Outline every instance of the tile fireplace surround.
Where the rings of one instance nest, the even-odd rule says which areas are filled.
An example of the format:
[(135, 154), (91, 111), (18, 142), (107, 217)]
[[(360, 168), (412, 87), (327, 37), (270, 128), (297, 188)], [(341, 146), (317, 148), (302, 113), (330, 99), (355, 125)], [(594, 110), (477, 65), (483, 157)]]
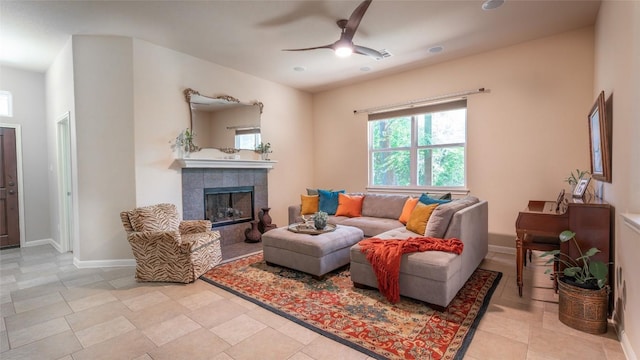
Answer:
[[(187, 220), (204, 220), (204, 188), (211, 188), (250, 186), (254, 186), (254, 212), (255, 220), (258, 220), (258, 213), (262, 207), (268, 207), (268, 185), (267, 168), (247, 168), (243, 169), (231, 168), (182, 168), (182, 184), (183, 218)], [(250, 222), (228, 225), (214, 228), (221, 233), (221, 245), (229, 245), (235, 243), (243, 242), (245, 238), (244, 231), (250, 227)]]

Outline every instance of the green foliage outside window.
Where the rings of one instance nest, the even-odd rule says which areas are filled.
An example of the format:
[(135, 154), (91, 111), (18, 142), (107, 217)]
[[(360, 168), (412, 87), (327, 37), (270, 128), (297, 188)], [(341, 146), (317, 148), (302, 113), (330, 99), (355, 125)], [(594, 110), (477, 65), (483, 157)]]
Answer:
[[(430, 114), (423, 114), (371, 121), (369, 125), (370, 129), (370, 146), (371, 186), (409, 186), (413, 185), (431, 187), (460, 187), (465, 185), (465, 149), (464, 145), (466, 136), (466, 109), (457, 109)], [(412, 179), (412, 161), (414, 161), (414, 171), (416, 179)], [(412, 140), (414, 128), (416, 134)]]

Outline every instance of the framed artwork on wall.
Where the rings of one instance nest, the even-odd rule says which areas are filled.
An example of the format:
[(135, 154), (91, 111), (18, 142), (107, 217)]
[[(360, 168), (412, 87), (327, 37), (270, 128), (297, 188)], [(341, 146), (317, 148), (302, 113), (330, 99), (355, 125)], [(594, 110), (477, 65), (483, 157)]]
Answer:
[(611, 134), (610, 119), (608, 119), (604, 91), (601, 91), (589, 113), (588, 117), (590, 144), (591, 175), (594, 179), (611, 183)]

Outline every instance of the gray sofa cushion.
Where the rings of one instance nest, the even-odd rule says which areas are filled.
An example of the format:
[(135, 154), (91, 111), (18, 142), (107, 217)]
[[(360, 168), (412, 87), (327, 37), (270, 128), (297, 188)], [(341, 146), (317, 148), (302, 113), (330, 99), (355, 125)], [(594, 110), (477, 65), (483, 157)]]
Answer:
[(365, 194), (365, 197), (363, 201), (362, 212), (362, 216), (393, 219), (397, 220), (400, 216), (403, 208), (408, 196), (404, 195), (371, 194)]
[(464, 198), (452, 201), (444, 204), (438, 205), (431, 215), (427, 224), (425, 236), (439, 238), (443, 238), (446, 232), (453, 214), (460, 210), (470, 206), (479, 202), (478, 198), (473, 196), (469, 196)]
[(372, 237), (389, 230), (405, 226), (396, 219), (366, 217), (354, 217), (352, 218), (341, 216), (334, 217), (330, 216), (329, 221), (330, 223), (343, 225), (356, 227), (363, 230), (365, 237)]

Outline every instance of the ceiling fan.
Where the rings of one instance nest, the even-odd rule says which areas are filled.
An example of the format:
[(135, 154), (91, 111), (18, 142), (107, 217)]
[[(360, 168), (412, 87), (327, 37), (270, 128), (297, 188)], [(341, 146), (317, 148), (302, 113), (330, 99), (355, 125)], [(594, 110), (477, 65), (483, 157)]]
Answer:
[(347, 57), (354, 53), (373, 57), (377, 59), (383, 58), (383, 54), (373, 49), (357, 45), (354, 44), (352, 40), (361, 21), (372, 0), (365, 0), (354, 10), (348, 20), (344, 19), (338, 20), (337, 23), (341, 30), (340, 39), (332, 44), (321, 46), (307, 48), (293, 49), (285, 49), (282, 51), (303, 51), (319, 49), (332, 49), (338, 57)]

